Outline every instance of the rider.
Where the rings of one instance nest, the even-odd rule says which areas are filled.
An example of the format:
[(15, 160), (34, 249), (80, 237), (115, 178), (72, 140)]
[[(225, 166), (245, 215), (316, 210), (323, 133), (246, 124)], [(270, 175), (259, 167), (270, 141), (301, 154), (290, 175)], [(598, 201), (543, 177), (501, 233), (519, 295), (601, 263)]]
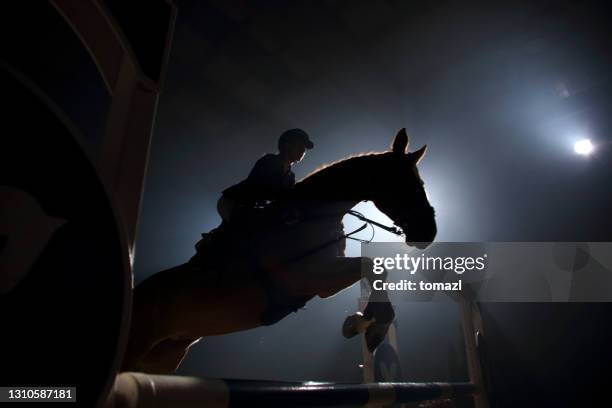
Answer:
[(311, 149), (315, 146), (305, 131), (297, 128), (285, 131), (278, 140), (278, 154), (266, 154), (257, 161), (246, 179), (224, 190), (217, 204), (217, 209), (223, 221), (229, 221), (240, 209), (260, 207), (278, 198), (295, 184), (295, 175), (291, 169), (292, 165), (302, 160), (307, 149)]

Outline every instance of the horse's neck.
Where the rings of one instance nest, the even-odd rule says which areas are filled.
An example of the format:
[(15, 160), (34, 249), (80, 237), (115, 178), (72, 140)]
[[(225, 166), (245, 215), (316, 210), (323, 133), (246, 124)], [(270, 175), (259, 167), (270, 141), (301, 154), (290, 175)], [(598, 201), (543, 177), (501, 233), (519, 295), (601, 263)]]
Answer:
[(366, 161), (368, 157), (355, 157), (331, 165), (312, 174), (296, 184), (294, 191), (294, 199), (313, 212), (328, 213), (337, 213), (340, 218), (359, 202), (369, 199), (369, 192), (366, 187), (371, 183), (364, 182), (370, 175)]

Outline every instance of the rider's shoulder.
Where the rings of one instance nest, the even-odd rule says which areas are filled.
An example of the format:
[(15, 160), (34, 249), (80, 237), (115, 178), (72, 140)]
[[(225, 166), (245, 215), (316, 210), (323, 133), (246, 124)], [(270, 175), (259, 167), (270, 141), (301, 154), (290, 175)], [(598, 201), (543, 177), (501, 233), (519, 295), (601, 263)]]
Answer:
[(269, 153), (264, 155), (259, 159), (257, 160), (256, 165), (257, 166), (262, 166), (269, 167), (281, 165), (282, 167), (282, 160), (280, 156), (280, 155)]
[(280, 155), (278, 154), (271, 153), (267, 153), (263, 155), (259, 160), (268, 161), (272, 161), (272, 160), (276, 161), (280, 161), (281, 159)]

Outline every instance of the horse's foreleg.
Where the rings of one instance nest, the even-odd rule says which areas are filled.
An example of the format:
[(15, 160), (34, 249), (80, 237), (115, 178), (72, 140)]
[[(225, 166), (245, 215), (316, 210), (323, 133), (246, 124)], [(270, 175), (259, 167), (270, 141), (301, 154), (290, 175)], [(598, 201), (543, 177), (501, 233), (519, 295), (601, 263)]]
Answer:
[[(280, 282), (291, 293), (298, 295), (303, 294), (316, 294), (322, 298), (330, 297), (358, 281), (363, 277), (367, 279), (372, 287), (375, 280), (386, 280), (387, 272), (375, 275), (372, 260), (364, 257), (349, 258), (343, 257), (321, 260), (314, 260), (308, 263), (301, 263), (284, 275), (285, 279)], [(358, 313), (347, 318), (343, 326), (343, 334), (348, 338), (365, 331), (368, 348), (372, 351), (380, 344), (386, 335), (387, 331), (395, 316), (392, 306), (385, 291), (372, 290), (366, 307), (363, 313)]]
[(317, 295), (322, 298), (330, 297), (353, 284), (361, 279), (362, 262), (372, 262), (367, 258), (360, 258), (336, 257), (329, 259), (314, 259), (314, 260), (297, 264), (288, 270), (276, 276), (276, 280), (278, 284), (290, 293), (294, 295)]
[(320, 273), (313, 273), (312, 279), (317, 285), (319, 289), (316, 293), (322, 298), (330, 297), (363, 278), (368, 281), (372, 290), (368, 300), (368, 304), (363, 313), (363, 318), (370, 320), (374, 319), (380, 323), (388, 323), (392, 321), (394, 317), (394, 313), (389, 301), (388, 295), (385, 290), (375, 290), (374, 282), (378, 280), (385, 282), (388, 275), (386, 269), (381, 273), (374, 273), (373, 263), (370, 258), (362, 257), (349, 258), (339, 257), (334, 260), (319, 265), (319, 269)]
[[(336, 257), (329, 259), (317, 259), (307, 262), (302, 262), (276, 275), (275, 280), (280, 286), (293, 295), (317, 295), (322, 298), (327, 298), (336, 294), (365, 277), (371, 284), (376, 280), (386, 280), (387, 272), (380, 274), (373, 274), (373, 263), (370, 258), (362, 257)], [(388, 301), (385, 291), (376, 291), (371, 294), (370, 300)]]
[(374, 351), (384, 339), (388, 330), (394, 319), (395, 315), (393, 308), (390, 302), (386, 291), (373, 289), (375, 280), (385, 281), (387, 277), (387, 272), (386, 270), (379, 274), (374, 273), (373, 263), (371, 259), (367, 258), (347, 258), (353, 260), (357, 260), (357, 266), (353, 265), (351, 276), (358, 276), (357, 280), (363, 277), (368, 281), (372, 290), (369, 297), (367, 305), (362, 314), (359, 312), (346, 318), (342, 330), (344, 336), (348, 338), (352, 337), (360, 333), (366, 332), (366, 342), (369, 350)]

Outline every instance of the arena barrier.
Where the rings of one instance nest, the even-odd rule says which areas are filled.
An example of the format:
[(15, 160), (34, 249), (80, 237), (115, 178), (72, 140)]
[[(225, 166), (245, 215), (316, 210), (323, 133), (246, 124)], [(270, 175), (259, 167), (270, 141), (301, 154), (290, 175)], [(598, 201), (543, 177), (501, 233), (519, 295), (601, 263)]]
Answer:
[(148, 374), (127, 372), (117, 376), (114, 386), (105, 408), (169, 407), (184, 408), (258, 407), (307, 407), (373, 405), (380, 406), (396, 403), (423, 401), (472, 395), (480, 392), (479, 388), (471, 383), (442, 383), (438, 382), (424, 383), (367, 383), (363, 384), (320, 382), (281, 382), (277, 381), (204, 379), (193, 377)]

